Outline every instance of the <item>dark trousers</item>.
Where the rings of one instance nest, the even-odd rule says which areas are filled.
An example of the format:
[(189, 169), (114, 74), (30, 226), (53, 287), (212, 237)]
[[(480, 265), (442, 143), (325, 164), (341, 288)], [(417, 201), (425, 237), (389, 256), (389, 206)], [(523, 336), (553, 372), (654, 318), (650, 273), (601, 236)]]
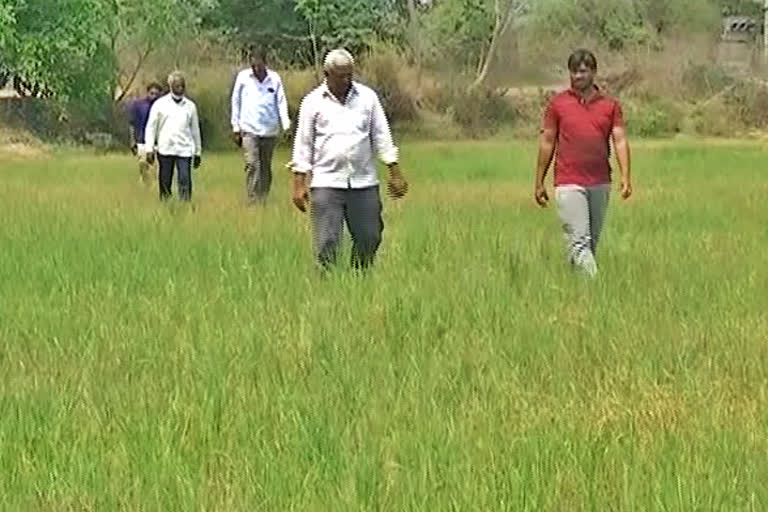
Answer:
[(163, 200), (169, 199), (172, 195), (172, 187), (174, 168), (178, 170), (178, 192), (180, 200), (185, 201), (191, 200), (192, 188), (192, 181), (191, 170), (192, 158), (167, 155), (158, 155), (159, 169), (159, 179), (158, 177), (160, 199)]
[(315, 254), (318, 261), (325, 268), (335, 263), (339, 246), (343, 232), (345, 221), (353, 240), (352, 264), (355, 268), (362, 269), (369, 267), (373, 262), (382, 239), (383, 221), (381, 216), (382, 206), (379, 194), (379, 186), (359, 189), (314, 188), (311, 192), (311, 214)]

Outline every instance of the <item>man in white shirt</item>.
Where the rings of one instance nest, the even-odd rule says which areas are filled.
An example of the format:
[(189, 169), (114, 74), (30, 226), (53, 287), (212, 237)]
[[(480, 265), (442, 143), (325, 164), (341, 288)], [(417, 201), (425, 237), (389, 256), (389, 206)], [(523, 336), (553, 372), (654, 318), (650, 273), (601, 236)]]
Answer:
[(364, 269), (371, 265), (381, 241), (383, 226), (375, 153), (389, 167), (389, 195), (395, 199), (403, 198), (409, 189), (398, 165), (398, 150), (393, 142), (388, 122), (377, 94), (371, 89), (353, 80), (354, 58), (344, 48), (329, 52), (324, 64), (325, 82), (305, 97), (301, 105), (291, 166), (294, 173), (293, 202), (300, 211), (305, 212), (310, 197), (305, 176), (311, 172), (311, 214), (315, 252), (318, 261), (325, 268), (334, 264), (345, 220), (353, 240), (352, 263), (356, 269)]
[(281, 128), (286, 132), (290, 127), (290, 120), (285, 92), (280, 76), (272, 70), (267, 68), (266, 52), (253, 47), (248, 51), (251, 67), (240, 72), (237, 77), (233, 89), (231, 101), (233, 139), (237, 145), (243, 149), (245, 161), (246, 185), (247, 198), (252, 203), (265, 201), (270, 191), (272, 180), (272, 158), (277, 138)]
[(168, 82), (171, 92), (157, 100), (152, 107), (146, 129), (146, 143), (149, 163), (153, 162), (156, 152), (159, 163), (159, 188), (161, 201), (171, 197), (174, 166), (178, 172), (178, 184), (179, 198), (183, 201), (190, 201), (192, 192), (192, 168), (200, 168), (202, 147), (198, 113), (195, 103), (185, 96), (186, 84), (184, 76), (179, 72), (174, 72), (169, 77)]

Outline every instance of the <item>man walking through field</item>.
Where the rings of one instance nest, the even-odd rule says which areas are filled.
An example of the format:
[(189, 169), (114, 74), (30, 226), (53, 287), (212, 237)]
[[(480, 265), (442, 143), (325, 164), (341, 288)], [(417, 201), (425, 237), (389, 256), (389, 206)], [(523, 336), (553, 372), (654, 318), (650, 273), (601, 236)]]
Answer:
[(555, 194), (559, 216), (565, 236), (570, 263), (590, 276), (595, 276), (598, 270), (595, 256), (608, 204), (611, 185), (610, 142), (612, 138), (621, 174), (620, 194), (626, 201), (632, 194), (630, 163), (630, 151), (620, 105), (617, 101), (603, 94), (594, 82), (597, 69), (597, 59), (588, 50), (576, 50), (568, 60), (571, 82), (570, 89), (553, 97), (544, 116), (540, 140), (534, 193), (536, 202), (543, 207), (548, 206), (549, 198), (544, 181), (553, 158), (557, 154), (554, 174)]
[[(389, 167), (388, 191), (391, 197), (398, 199), (406, 195), (409, 187), (398, 166), (398, 149), (394, 144), (387, 119), (377, 94), (371, 89), (353, 80), (354, 60), (351, 54), (343, 49), (336, 49), (327, 55), (324, 65), (325, 82), (306, 96), (301, 104), (291, 167), (294, 173), (293, 202), (300, 211), (305, 212), (311, 199), (311, 215), (315, 254), (320, 265), (326, 268), (335, 262), (345, 221), (353, 239), (352, 263), (355, 268), (364, 269), (372, 264), (382, 239), (383, 221), (375, 154)], [(306, 175), (311, 172), (311, 194), (308, 189)]]
[(240, 72), (235, 81), (231, 101), (231, 120), (234, 142), (243, 149), (245, 161), (246, 191), (248, 200), (253, 203), (266, 201), (272, 182), (272, 156), (281, 127), (285, 131), (290, 129), (290, 120), (285, 92), (280, 76), (272, 70), (267, 68), (266, 52), (252, 47), (249, 52), (250, 68)]
[(151, 177), (150, 174), (150, 164), (147, 158), (148, 153), (145, 142), (145, 132), (151, 108), (156, 100), (162, 93), (162, 87), (158, 84), (153, 82), (147, 86), (147, 95), (143, 98), (138, 99), (131, 103), (128, 109), (128, 114), (129, 128), (131, 151), (138, 159), (140, 179), (145, 185), (149, 185)]
[(170, 93), (157, 100), (151, 109), (146, 131), (146, 140), (149, 162), (154, 161), (156, 151), (159, 164), (159, 193), (161, 201), (171, 198), (174, 167), (177, 171), (179, 199), (183, 201), (190, 201), (192, 193), (192, 169), (200, 168), (202, 147), (198, 113), (195, 103), (185, 96), (186, 90), (186, 80), (180, 72), (173, 72), (168, 79)]

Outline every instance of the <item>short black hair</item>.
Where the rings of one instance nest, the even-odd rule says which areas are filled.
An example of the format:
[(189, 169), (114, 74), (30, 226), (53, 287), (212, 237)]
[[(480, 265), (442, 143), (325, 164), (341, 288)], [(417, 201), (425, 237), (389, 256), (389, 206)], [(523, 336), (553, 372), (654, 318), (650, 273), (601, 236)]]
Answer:
[(163, 91), (163, 87), (157, 82), (152, 82), (148, 84), (146, 89), (147, 91), (148, 92), (154, 89), (156, 89), (162, 92)]
[(267, 61), (267, 51), (262, 47), (256, 44), (250, 44), (247, 49), (247, 56), (250, 61), (255, 57), (259, 58), (266, 63)]
[(584, 65), (593, 71), (597, 71), (597, 60), (595, 56), (591, 51), (584, 49), (578, 49), (571, 54), (568, 60), (568, 69), (571, 71), (577, 71), (580, 66)]

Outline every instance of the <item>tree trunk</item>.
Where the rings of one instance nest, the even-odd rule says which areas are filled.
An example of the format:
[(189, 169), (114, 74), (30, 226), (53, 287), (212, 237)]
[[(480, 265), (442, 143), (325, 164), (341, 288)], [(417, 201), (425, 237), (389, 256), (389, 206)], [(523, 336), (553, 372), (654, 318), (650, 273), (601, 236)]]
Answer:
[(495, 21), (490, 44), (480, 67), (476, 78), (469, 89), (473, 90), (484, 84), (487, 79), (491, 65), (495, 59), (497, 53), (501, 38), (506, 32), (514, 18), (524, 10), (524, 3), (519, 3), (514, 0), (510, 0), (505, 13), (502, 13), (501, 0), (495, 0)]
[(152, 47), (151, 43), (148, 43), (146, 50), (140, 55), (137, 63), (130, 77), (125, 85), (119, 84), (121, 91), (117, 98), (113, 94), (114, 102), (118, 103), (124, 99), (128, 92), (130, 90), (146, 60), (152, 51)]
[(419, 39), (418, 16), (415, 4), (415, 0), (407, 0), (407, 5), (409, 17), (408, 28), (408, 34), (409, 44), (413, 53), (414, 64), (415, 64), (417, 71), (417, 87), (421, 86), (422, 78), (422, 46)]
[(313, 57), (314, 67), (316, 79), (318, 83), (322, 80), (322, 77), (319, 51), (313, 22), (311, 20), (309, 23), (309, 35), (312, 46)]

